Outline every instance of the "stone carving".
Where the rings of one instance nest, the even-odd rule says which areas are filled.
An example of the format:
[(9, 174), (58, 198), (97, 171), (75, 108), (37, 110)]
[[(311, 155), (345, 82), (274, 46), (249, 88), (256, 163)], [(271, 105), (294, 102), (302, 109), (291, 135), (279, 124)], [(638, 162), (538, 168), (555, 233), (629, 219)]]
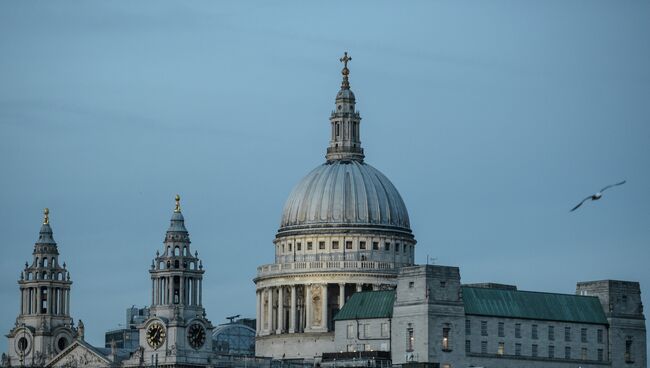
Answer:
[(83, 321), (80, 318), (79, 320), (77, 329), (78, 333), (78, 338), (83, 341), (84, 339), (84, 335), (85, 329)]

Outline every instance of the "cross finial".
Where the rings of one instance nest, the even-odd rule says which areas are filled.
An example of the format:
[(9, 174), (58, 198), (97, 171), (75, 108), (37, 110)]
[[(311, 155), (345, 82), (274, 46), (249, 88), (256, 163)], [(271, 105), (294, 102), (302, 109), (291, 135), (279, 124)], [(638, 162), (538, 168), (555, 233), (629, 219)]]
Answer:
[(174, 212), (179, 212), (181, 211), (180, 202), (180, 195), (177, 194), (175, 198), (176, 203)]
[(349, 70), (347, 66), (348, 62), (352, 60), (352, 58), (348, 56), (348, 52), (344, 52), (344, 56), (339, 61), (344, 63), (344, 67), (342, 70), (343, 79), (341, 88), (345, 89), (349, 89), (350, 85), (348, 80)]
[(44, 213), (44, 217), (43, 224), (49, 224), (49, 208), (45, 208), (43, 212)]

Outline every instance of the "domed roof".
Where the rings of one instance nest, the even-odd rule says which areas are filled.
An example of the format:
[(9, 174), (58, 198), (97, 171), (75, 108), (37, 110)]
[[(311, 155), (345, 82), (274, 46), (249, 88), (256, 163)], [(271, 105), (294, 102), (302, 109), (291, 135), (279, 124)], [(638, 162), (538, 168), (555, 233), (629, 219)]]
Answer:
[(326, 163), (313, 170), (296, 185), (285, 203), (279, 233), (295, 230), (314, 230), (319, 228), (352, 227), (369, 227), (411, 233), (407, 209), (398, 191), (386, 176), (372, 166), (358, 160), (343, 161), (339, 160)]

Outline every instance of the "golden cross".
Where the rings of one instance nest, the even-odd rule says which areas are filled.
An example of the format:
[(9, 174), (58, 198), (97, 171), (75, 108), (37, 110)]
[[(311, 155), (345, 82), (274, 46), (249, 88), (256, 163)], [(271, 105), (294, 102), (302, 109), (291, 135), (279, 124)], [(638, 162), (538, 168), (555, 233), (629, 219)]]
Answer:
[(347, 64), (349, 60), (350, 62), (352, 59), (353, 58), (349, 57), (347, 52), (344, 52), (344, 57), (340, 58), (340, 61), (344, 63), (344, 68), (347, 68)]

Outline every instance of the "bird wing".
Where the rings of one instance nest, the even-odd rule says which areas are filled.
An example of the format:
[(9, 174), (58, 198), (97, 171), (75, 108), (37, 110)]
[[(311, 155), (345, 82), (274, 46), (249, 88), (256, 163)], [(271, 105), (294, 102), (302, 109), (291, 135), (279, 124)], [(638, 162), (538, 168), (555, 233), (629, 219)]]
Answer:
[(583, 203), (589, 199), (591, 199), (592, 196), (589, 196), (584, 199), (578, 204), (573, 208), (569, 211), (572, 212), (579, 208)]
[(624, 180), (618, 183), (609, 185), (600, 190), (601, 193), (607, 189), (611, 188), (612, 187), (622, 185), (626, 183), (626, 180)]

